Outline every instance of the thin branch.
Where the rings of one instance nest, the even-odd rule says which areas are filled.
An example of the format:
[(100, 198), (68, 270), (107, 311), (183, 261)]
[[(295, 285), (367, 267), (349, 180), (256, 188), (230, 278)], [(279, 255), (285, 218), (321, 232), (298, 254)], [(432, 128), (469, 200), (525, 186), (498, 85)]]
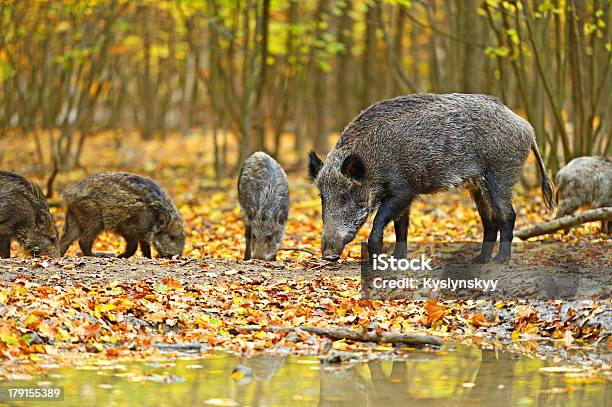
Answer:
[(279, 250), (286, 251), (300, 251), (305, 252), (311, 255), (315, 256), (316, 254), (313, 252), (309, 250), (301, 248), (287, 248), (284, 247), (279, 249)]
[(53, 167), (52, 172), (47, 180), (46, 185), (46, 190), (45, 197), (50, 199), (53, 195), (53, 184), (59, 171), (59, 160), (57, 156), (53, 156)]
[(566, 147), (569, 139), (561, 114), (561, 111), (557, 104), (547, 77), (544, 72), (543, 66), (540, 57), (539, 49), (535, 41), (535, 35), (532, 28), (531, 20), (528, 13), (529, 9), (525, 0), (522, 0), (527, 23), (527, 27), (529, 34), (529, 39), (534, 51), (534, 56), (538, 73), (542, 80), (546, 94), (552, 106), (553, 113), (562, 138), (562, 142)]
[(605, 207), (586, 211), (576, 215), (567, 215), (554, 220), (531, 226), (515, 231), (514, 236), (524, 240), (533, 237), (552, 233), (558, 230), (567, 228), (585, 223), (597, 221), (612, 221), (612, 207)]
[[(407, 12), (405, 15), (412, 21), (423, 28), (431, 30), (436, 33), (446, 37), (454, 41), (483, 49), (489, 48), (486, 44), (481, 43), (467, 40), (444, 31), (439, 29), (436, 27), (422, 22), (412, 15), (411, 13)], [(424, 7), (428, 7), (424, 4), (423, 5)]]

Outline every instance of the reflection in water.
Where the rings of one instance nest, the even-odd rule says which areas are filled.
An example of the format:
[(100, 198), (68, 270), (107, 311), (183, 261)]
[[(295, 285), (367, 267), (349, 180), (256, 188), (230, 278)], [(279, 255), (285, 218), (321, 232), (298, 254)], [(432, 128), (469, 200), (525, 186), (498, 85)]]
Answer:
[(255, 382), (253, 390), (245, 387), (246, 391), (240, 394), (238, 401), (241, 405), (246, 404), (246, 401), (250, 399), (254, 402), (249, 404), (255, 406), (265, 405), (260, 403), (265, 397), (265, 387), (264, 383), (270, 381), (285, 364), (285, 357), (266, 353), (249, 358), (243, 358), (240, 362), (234, 369), (232, 375), (237, 384), (244, 386), (254, 380)]
[(362, 405), (370, 405), (371, 395), (371, 387), (367, 381), (354, 366), (334, 368), (326, 366), (321, 368), (320, 375), (320, 379), (319, 406), (326, 407), (349, 405), (355, 406)]
[(504, 352), (497, 353), (492, 350), (482, 350), (482, 354), (480, 366), (474, 382), (474, 386), (465, 397), (465, 400), (476, 406), (496, 405), (501, 407), (513, 405), (512, 400), (512, 392), (514, 377), (514, 364), (516, 359), (515, 355)]
[[(538, 370), (547, 363), (507, 353), (466, 347), (448, 347), (438, 351), (411, 351), (404, 360), (380, 361), (324, 366), (314, 357), (279, 356), (268, 354), (261, 354), (248, 359), (221, 353), (175, 361), (161, 361), (157, 363), (109, 364), (72, 368), (52, 369), (41, 379), (28, 382), (12, 381), (10, 385), (34, 385), (41, 380), (65, 387), (65, 405), (130, 405), (183, 406), (200, 405), (257, 406), (387, 406), (571, 406), (609, 406), (611, 384), (602, 380), (577, 376), (570, 377), (557, 374), (544, 374)], [(9, 384), (0, 380), (0, 387)], [(28, 401), (27, 406), (37, 405)]]

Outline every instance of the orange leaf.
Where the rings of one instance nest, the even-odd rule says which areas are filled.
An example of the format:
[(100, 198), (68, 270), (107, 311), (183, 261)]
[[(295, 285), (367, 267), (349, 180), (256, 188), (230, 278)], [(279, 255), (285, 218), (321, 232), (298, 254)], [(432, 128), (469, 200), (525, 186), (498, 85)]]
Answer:
[(426, 312), (426, 316), (423, 316), (420, 321), (424, 326), (430, 327), (434, 323), (439, 320), (443, 318), (445, 313), (445, 308), (438, 304), (435, 299), (428, 299), (424, 305), (424, 308)]
[(475, 314), (471, 314), (468, 318), (468, 319), (473, 326), (477, 328), (481, 327), (485, 327), (494, 325), (494, 324), (487, 321), (482, 313), (479, 313)]
[(182, 284), (177, 280), (176, 280), (171, 277), (167, 277), (162, 280), (163, 282), (168, 288), (169, 289), (177, 290), (182, 288)]

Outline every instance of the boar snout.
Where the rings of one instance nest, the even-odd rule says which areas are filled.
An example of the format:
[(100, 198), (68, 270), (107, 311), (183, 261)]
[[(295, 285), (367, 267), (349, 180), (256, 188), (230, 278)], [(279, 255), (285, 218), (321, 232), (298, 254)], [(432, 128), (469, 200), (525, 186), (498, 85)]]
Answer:
[(53, 258), (60, 257), (59, 247), (55, 244), (49, 244), (45, 243), (41, 245), (29, 248), (28, 249), (31, 255), (35, 257), (46, 256)]
[(340, 256), (340, 255), (333, 253), (324, 253), (322, 257), (325, 260), (334, 262), (339, 260)]
[(345, 245), (351, 240), (339, 235), (335, 235), (331, 237), (327, 237), (324, 233), (322, 240), (322, 244), (323, 250), (322, 259), (330, 261), (338, 261)]
[(276, 253), (258, 253), (254, 252), (252, 256), (252, 258), (257, 259), (261, 259), (267, 261), (275, 261), (276, 259)]
[(175, 256), (179, 256), (183, 253), (184, 249), (184, 245), (185, 239), (184, 235), (176, 236), (164, 232), (160, 232), (155, 235), (154, 234), (153, 245), (157, 251), (158, 257), (163, 258), (171, 258)]
[(272, 261), (276, 260), (276, 254), (278, 249), (278, 245), (274, 242), (270, 240), (270, 241), (261, 242), (256, 240), (252, 242), (252, 251), (251, 258), (264, 260), (268, 261)]

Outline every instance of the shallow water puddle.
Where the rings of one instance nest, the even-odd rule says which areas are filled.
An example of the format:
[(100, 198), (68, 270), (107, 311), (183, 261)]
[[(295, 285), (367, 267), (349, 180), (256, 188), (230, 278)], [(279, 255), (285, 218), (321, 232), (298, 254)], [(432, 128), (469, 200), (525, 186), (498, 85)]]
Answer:
[[(133, 363), (107, 362), (79, 366), (49, 368), (44, 377), (29, 381), (0, 382), (1, 387), (35, 385), (64, 386), (64, 401), (60, 404), (70, 406), (119, 405), (192, 406), (198, 405), (247, 406), (390, 406), (422, 405), (447, 407), (453, 405), (512, 406), (605, 406), (612, 392), (612, 383), (580, 369), (555, 366), (542, 361), (502, 352), (480, 350), (468, 347), (446, 347), (438, 351), (415, 351), (407, 353), (407, 359), (347, 363), (323, 366), (316, 357), (260, 355), (248, 359), (221, 352), (203, 356)], [(18, 405), (55, 405), (61, 402), (29, 402), (14, 403)]]

